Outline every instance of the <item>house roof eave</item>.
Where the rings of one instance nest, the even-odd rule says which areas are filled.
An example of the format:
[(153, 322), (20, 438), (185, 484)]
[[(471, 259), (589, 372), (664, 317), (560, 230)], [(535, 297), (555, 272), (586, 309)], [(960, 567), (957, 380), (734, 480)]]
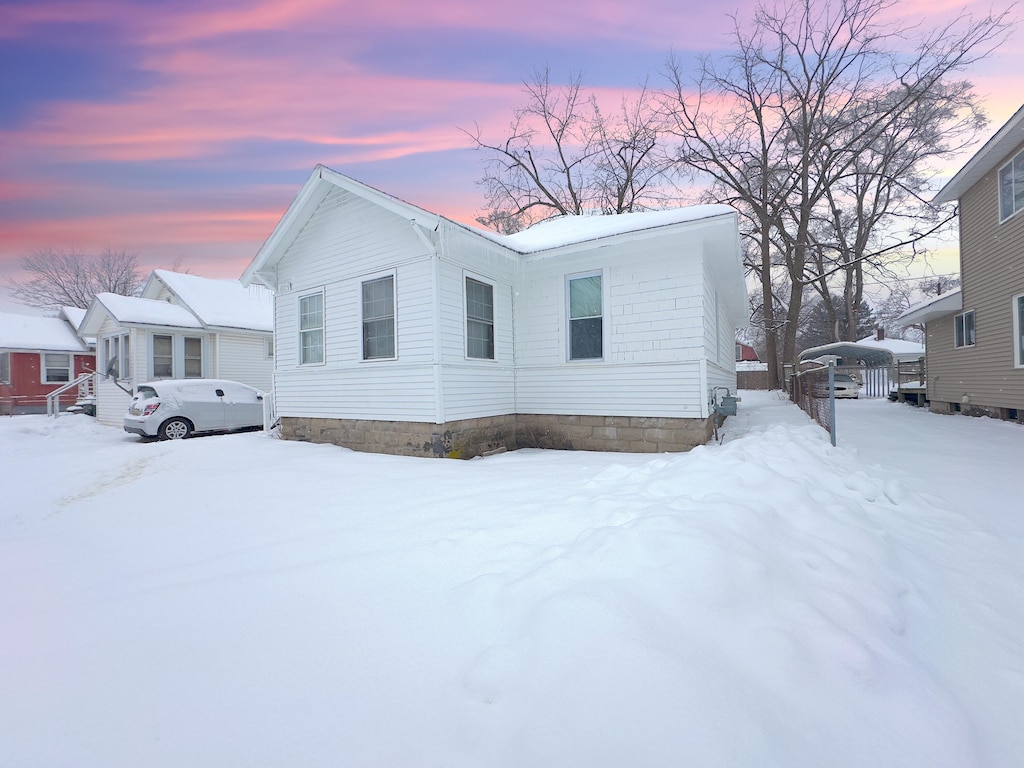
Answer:
[(1000, 164), (1010, 151), (1024, 141), (1024, 105), (1022, 105), (1010, 119), (989, 139), (936, 195), (931, 202), (936, 205), (957, 200), (980, 180)]

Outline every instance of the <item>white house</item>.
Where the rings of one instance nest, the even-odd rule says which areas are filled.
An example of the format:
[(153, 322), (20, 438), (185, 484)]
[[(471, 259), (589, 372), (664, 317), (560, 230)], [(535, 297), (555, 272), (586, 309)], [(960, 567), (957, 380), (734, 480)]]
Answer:
[(120, 425), (135, 386), (151, 380), (178, 378), (218, 378), (238, 381), (268, 392), (272, 386), (273, 364), (273, 295), (263, 287), (244, 288), (237, 280), (217, 280), (156, 269), (150, 276), (139, 298), (101, 292), (93, 301), (78, 328), (82, 336), (95, 336), (98, 378), (95, 390), (97, 419), (103, 424)]
[(566, 217), (507, 237), (462, 225), (399, 200), (328, 169), (318, 166), (242, 277), (243, 284), (260, 283), (276, 293), (276, 406), (284, 437), (337, 443), (362, 450), (428, 456), (470, 456), (522, 446), (638, 451), (683, 450), (706, 441), (712, 427), (711, 395), (735, 389), (734, 338), (747, 313), (736, 213), (723, 205), (611, 216)]

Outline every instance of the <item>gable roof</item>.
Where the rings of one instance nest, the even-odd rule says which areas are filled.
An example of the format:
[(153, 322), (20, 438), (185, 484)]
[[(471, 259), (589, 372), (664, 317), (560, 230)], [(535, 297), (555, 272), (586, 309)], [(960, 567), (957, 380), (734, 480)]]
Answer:
[(100, 293), (95, 297), (78, 331), (84, 335), (97, 335), (106, 316), (113, 318), (120, 325), (139, 325), (199, 329), (203, 328), (202, 322), (185, 307), (168, 302), (145, 298), (124, 296), (112, 293)]
[(1010, 119), (967, 163), (939, 192), (931, 202), (937, 204), (957, 200), (967, 191), (1004, 160), (1009, 153), (1024, 141), (1024, 104)]
[(156, 298), (161, 284), (165, 287), (206, 326), (265, 331), (273, 331), (273, 294), (261, 286), (244, 287), (237, 279), (213, 279), (159, 269), (153, 271), (143, 291), (143, 298)]
[(79, 353), (89, 352), (87, 346), (70, 325), (63, 318), (9, 313), (0, 313), (0, 349), (8, 350), (43, 351), (55, 351)]

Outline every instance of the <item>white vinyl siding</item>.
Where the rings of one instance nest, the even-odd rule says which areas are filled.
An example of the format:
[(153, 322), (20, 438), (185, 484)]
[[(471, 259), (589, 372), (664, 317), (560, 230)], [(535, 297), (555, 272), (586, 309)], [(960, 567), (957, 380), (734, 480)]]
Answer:
[(272, 388), (273, 360), (265, 357), (265, 352), (269, 337), (265, 334), (255, 332), (250, 334), (221, 332), (217, 338), (216, 372), (214, 377), (240, 382), (265, 392)]
[(71, 365), (72, 355), (68, 353), (41, 353), (41, 383), (68, 383), (71, 379)]
[(1018, 153), (1008, 162), (1000, 168), (998, 178), (999, 202), (999, 222), (1005, 221), (1024, 209), (1024, 150)]

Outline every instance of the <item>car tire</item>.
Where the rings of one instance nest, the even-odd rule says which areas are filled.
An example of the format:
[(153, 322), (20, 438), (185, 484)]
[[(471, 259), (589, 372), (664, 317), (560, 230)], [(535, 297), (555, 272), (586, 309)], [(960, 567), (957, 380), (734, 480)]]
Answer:
[(166, 440), (185, 439), (191, 435), (193, 430), (193, 425), (187, 420), (183, 418), (172, 418), (162, 424), (159, 431), (159, 439)]

